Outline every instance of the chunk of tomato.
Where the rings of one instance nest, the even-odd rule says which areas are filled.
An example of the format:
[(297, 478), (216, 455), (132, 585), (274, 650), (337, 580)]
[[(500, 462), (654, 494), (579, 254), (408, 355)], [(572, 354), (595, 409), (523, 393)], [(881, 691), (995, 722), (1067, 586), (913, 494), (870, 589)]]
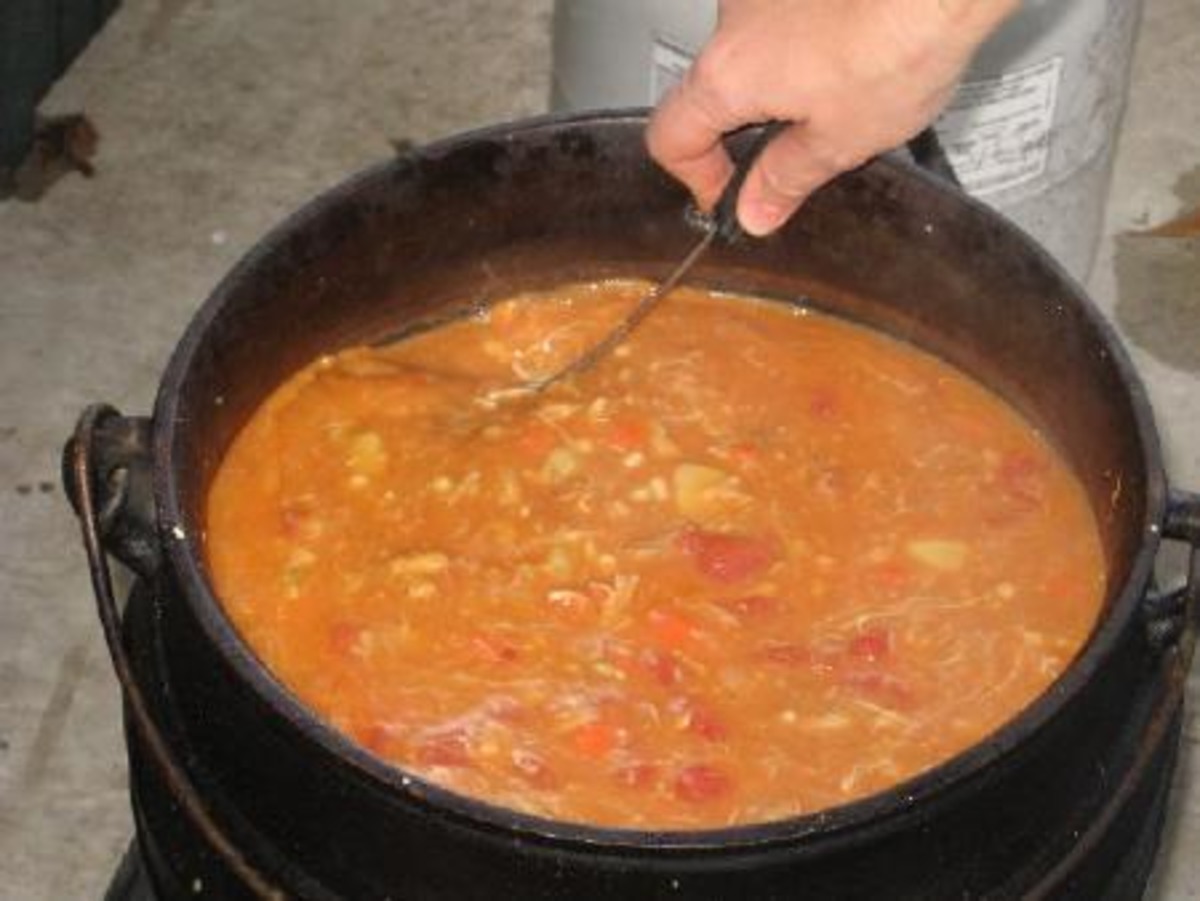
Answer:
[(710, 708), (693, 700), (689, 705), (688, 731), (693, 734), (708, 741), (721, 741), (727, 737), (728, 729), (724, 721)]
[(687, 803), (703, 803), (718, 799), (728, 794), (732, 788), (732, 781), (726, 773), (712, 765), (704, 764), (696, 764), (682, 768), (675, 777), (673, 788), (676, 798)]
[(695, 568), (706, 577), (718, 582), (729, 583), (744, 581), (765, 571), (775, 559), (775, 550), (772, 542), (761, 538), (743, 535), (722, 533), (693, 528), (689, 528), (681, 532), (677, 541), (677, 548), (693, 561)]
[(438, 733), (428, 736), (419, 743), (415, 750), (415, 758), (417, 763), (424, 766), (453, 767), (460, 768), (470, 766), (472, 762), (469, 738), (464, 732), (458, 730)]
[(887, 655), (891, 648), (891, 634), (889, 630), (882, 628), (871, 628), (855, 636), (848, 642), (846, 652), (851, 658), (871, 662), (878, 661)]
[(669, 650), (677, 650), (686, 646), (698, 632), (696, 624), (689, 618), (670, 610), (655, 609), (650, 612), (648, 620), (651, 634), (655, 643), (660, 647)]

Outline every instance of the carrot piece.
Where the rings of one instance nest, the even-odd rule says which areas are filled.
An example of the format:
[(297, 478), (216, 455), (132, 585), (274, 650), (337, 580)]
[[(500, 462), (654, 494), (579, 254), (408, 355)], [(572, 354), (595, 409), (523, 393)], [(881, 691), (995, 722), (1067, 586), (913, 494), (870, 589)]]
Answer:
[(886, 560), (872, 566), (866, 571), (870, 580), (883, 588), (894, 589), (904, 588), (911, 583), (913, 576), (912, 566), (902, 560)]
[(640, 418), (630, 417), (624, 417), (615, 420), (610, 424), (604, 439), (605, 443), (618, 450), (627, 452), (644, 449), (649, 439), (649, 428), (646, 422)]
[(547, 454), (558, 445), (560, 437), (554, 429), (539, 421), (533, 421), (528, 424), (517, 437), (516, 444), (520, 450), (530, 456), (541, 457)]
[(651, 612), (649, 620), (652, 635), (657, 644), (669, 650), (678, 650), (687, 645), (696, 633), (696, 626), (690, 619), (672, 611), (666, 610), (656, 610)]
[(618, 737), (616, 728), (611, 724), (601, 720), (596, 720), (577, 727), (570, 732), (570, 741), (575, 750), (584, 755), (591, 758), (602, 758), (607, 756), (616, 748)]
[(742, 466), (747, 466), (755, 464), (759, 461), (761, 456), (759, 447), (755, 444), (750, 442), (741, 442), (731, 445), (728, 449), (730, 458), (736, 463)]

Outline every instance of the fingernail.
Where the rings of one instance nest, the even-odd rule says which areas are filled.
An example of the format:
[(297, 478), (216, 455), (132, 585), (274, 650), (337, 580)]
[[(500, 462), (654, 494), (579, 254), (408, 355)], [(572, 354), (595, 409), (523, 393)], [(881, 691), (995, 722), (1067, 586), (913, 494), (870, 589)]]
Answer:
[(740, 213), (739, 218), (742, 227), (748, 234), (758, 237), (765, 236), (778, 228), (787, 216), (787, 207), (776, 203), (758, 201), (745, 203)]

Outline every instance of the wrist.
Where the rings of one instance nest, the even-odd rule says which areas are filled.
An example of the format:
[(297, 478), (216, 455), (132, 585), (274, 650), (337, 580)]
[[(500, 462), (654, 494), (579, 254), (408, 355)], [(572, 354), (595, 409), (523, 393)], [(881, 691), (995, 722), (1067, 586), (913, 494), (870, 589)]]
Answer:
[(966, 40), (976, 43), (983, 41), (988, 35), (1021, 6), (1021, 0), (928, 0), (937, 8), (933, 11), (942, 17), (949, 26)]

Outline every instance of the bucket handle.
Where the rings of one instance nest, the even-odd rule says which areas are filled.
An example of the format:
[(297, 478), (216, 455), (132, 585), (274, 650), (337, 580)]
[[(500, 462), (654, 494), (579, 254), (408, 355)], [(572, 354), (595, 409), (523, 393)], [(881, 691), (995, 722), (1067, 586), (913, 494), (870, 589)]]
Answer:
[[(84, 411), (64, 452), (63, 466), (67, 489), (78, 515), (103, 634), (130, 719), (178, 805), (211, 848), (257, 898), (282, 901), (289, 896), (247, 860), (213, 818), (188, 775), (176, 761), (151, 711), (136, 677), (123, 640), (122, 625), (102, 534), (113, 531), (131, 501), (131, 497), (145, 485), (149, 421), (127, 419), (111, 406), (96, 403)], [(129, 552), (128, 536), (137, 532), (136, 523), (119, 537), (114, 551), (142, 576), (150, 577), (159, 560), (156, 551)], [(108, 427), (108, 435), (126, 433), (129, 440), (119, 443), (119, 451), (103, 440), (102, 431)], [(125, 429), (111, 429), (124, 423)]]

